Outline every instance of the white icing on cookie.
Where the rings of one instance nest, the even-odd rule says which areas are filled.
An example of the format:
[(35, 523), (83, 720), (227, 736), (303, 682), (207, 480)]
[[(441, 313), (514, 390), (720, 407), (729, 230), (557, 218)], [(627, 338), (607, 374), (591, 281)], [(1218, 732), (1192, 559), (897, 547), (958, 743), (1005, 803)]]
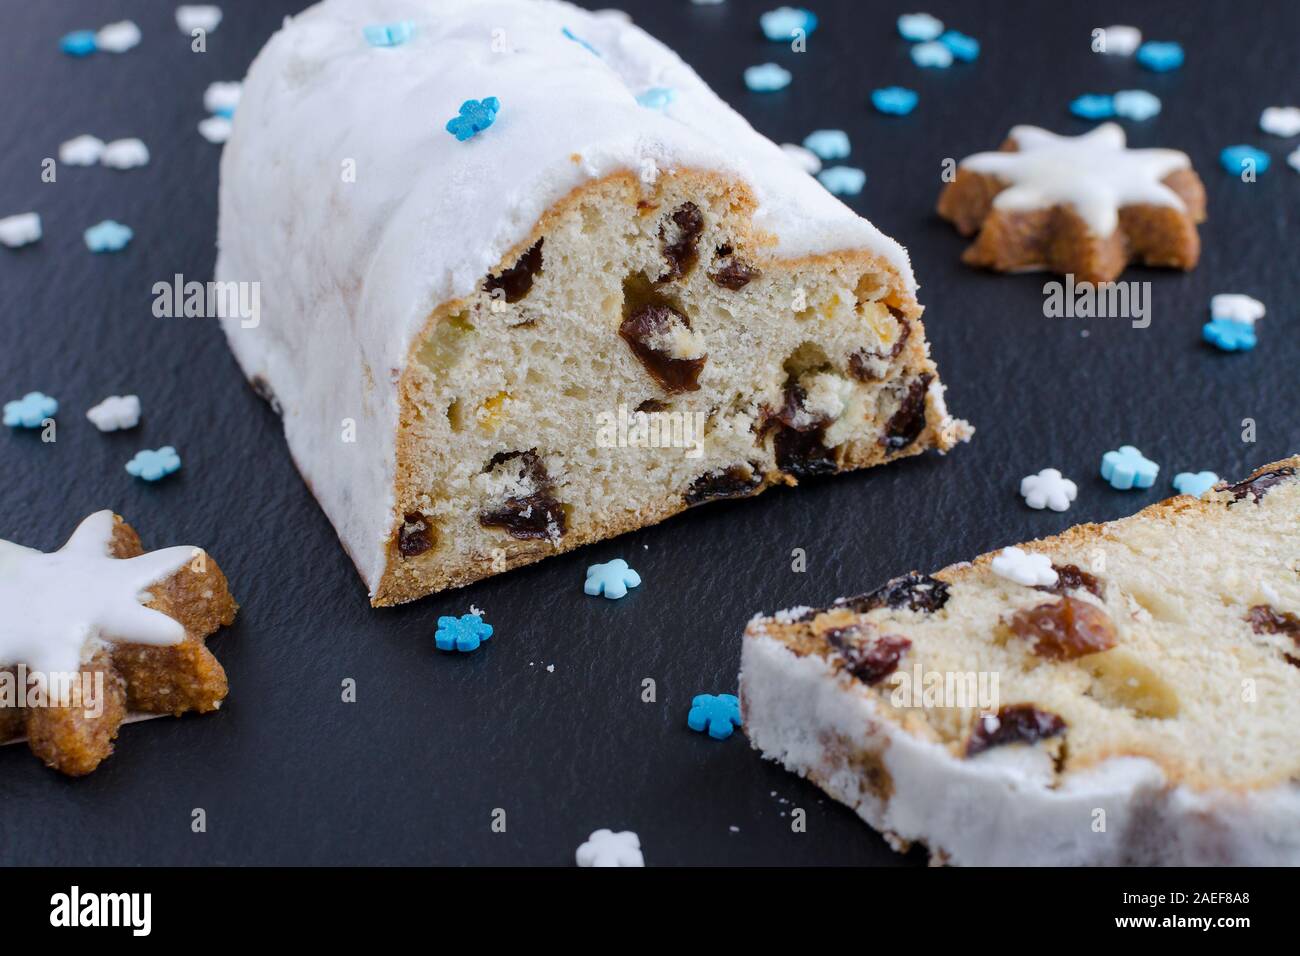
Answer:
[[(469, 294), (534, 229), (542, 213), (577, 188), (615, 173), (699, 169), (732, 175), (749, 184), (757, 201), (756, 226), (777, 238), (772, 254), (791, 258), (862, 248), (891, 263), (909, 293), (916, 287), (905, 250), (830, 194), (716, 95), (673, 51), (619, 15), (597, 14), (549, 0), (327, 0), (286, 21), (251, 65), (221, 163), (218, 280), (260, 283), (263, 322), (255, 329), (224, 321), (230, 345), (246, 374), (274, 387), (290, 449), (373, 593), (384, 570), (392, 517), (399, 378), (415, 339), (438, 304)], [(443, 127), (465, 100), (497, 97), (501, 108), (492, 127), (461, 143)], [(405, 20), (414, 25), (410, 39), (396, 47), (375, 49), (362, 36), (365, 25)], [(639, 106), (637, 96), (658, 87), (675, 93), (661, 110)], [(341, 418), (355, 419), (357, 443), (341, 446), (336, 433)]]
[(145, 589), (175, 573), (192, 559), (195, 550), (187, 546), (174, 547), (128, 559), (113, 558), (110, 551), (115, 515), (107, 509), (86, 517), (61, 549), (49, 554), (0, 540), (0, 666), (24, 663), (31, 670), (48, 674), (73, 672), (106, 641), (169, 646), (183, 641), (185, 628), (174, 619), (141, 603)]
[(1033, 126), (1015, 126), (1010, 134), (1018, 150), (977, 153), (961, 161), (959, 168), (994, 176), (1009, 185), (992, 202), (996, 209), (1019, 212), (1049, 208), (1056, 205), (1071, 205), (1096, 236), (1104, 239), (1115, 233), (1121, 207), (1142, 204), (1186, 209), (1184, 202), (1162, 180), (1174, 171), (1190, 168), (1190, 159), (1180, 151), (1165, 149), (1127, 149), (1124, 130), (1115, 123), (1105, 123), (1078, 137), (1061, 136)]

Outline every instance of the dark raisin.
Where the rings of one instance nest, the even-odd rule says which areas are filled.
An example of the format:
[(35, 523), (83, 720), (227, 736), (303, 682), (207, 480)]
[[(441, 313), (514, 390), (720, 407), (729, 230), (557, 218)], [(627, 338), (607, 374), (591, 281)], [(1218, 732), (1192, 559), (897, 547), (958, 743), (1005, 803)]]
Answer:
[(737, 291), (759, 276), (759, 271), (741, 260), (732, 259), (715, 271), (708, 273), (708, 277), (714, 284), (732, 291)]
[(1062, 565), (1053, 564), (1053, 569), (1057, 572), (1058, 579), (1056, 585), (1046, 586), (1035, 586), (1036, 590), (1063, 595), (1071, 590), (1084, 589), (1099, 598), (1103, 597), (1100, 581), (1094, 576), (1072, 564)]
[(673, 393), (699, 390), (698, 379), (707, 360), (707, 354), (696, 358), (675, 358), (666, 352), (656, 349), (652, 344), (656, 336), (667, 333), (677, 324), (691, 327), (688, 318), (669, 305), (656, 303), (647, 303), (632, 310), (620, 325), (619, 333), (648, 372), (666, 391)]
[[(669, 216), (677, 229), (677, 238), (671, 242), (664, 241), (663, 255), (667, 264), (667, 271), (660, 276), (658, 281), (662, 283), (683, 277), (688, 273), (698, 259), (698, 241), (704, 227), (703, 214), (693, 202), (685, 202)], [(665, 232), (661, 227), (661, 238)]]
[(900, 450), (905, 448), (918, 438), (925, 429), (927, 422), (925, 400), (928, 388), (933, 378), (932, 374), (926, 373), (915, 379), (909, 387), (903, 400), (898, 409), (886, 424), (885, 433), (881, 441), (889, 450)]
[(515, 303), (525, 297), (531, 289), (536, 275), (542, 270), (542, 248), (544, 239), (540, 239), (522, 255), (515, 265), (503, 270), (499, 276), (489, 275), (485, 281), (485, 289), (489, 294), (501, 289), (506, 302)]
[(1033, 652), (1042, 657), (1054, 660), (1068, 660), (1110, 649), (1116, 642), (1116, 631), (1113, 623), (1106, 613), (1088, 602), (1070, 597), (1064, 597), (1060, 600), (1017, 611), (1007, 622), (1008, 629), (1017, 636), (1034, 641)]
[(516, 539), (546, 539), (563, 535), (566, 529), (566, 516), (562, 505), (551, 495), (551, 481), (544, 464), (535, 450), (496, 453), (482, 470), (487, 473), (511, 461), (518, 460), (518, 477), (534, 489), (528, 494), (509, 498), (500, 506), (480, 513), (478, 522), (485, 527), (501, 527)]
[(1289, 636), (1300, 645), (1300, 617), (1290, 612), (1279, 612), (1269, 605), (1257, 605), (1250, 608), (1246, 619), (1256, 633), (1280, 634)]
[(635, 412), (652, 413), (666, 410), (669, 406), (667, 403), (656, 399), (647, 399), (636, 406)]
[(776, 412), (765, 410), (759, 430), (760, 434), (774, 431), (773, 444), (776, 462), (781, 471), (801, 479), (836, 473), (838, 469), (833, 450), (826, 447), (823, 442), (827, 420), (810, 414), (804, 407), (806, 396), (805, 390), (794, 381), (786, 385), (782, 407)]
[(418, 512), (413, 512), (404, 514), (404, 522), (398, 533), (398, 549), (403, 558), (415, 557), (428, 551), (433, 545), (433, 531), (432, 526), (426, 517)]
[(905, 607), (913, 611), (933, 613), (943, 608), (949, 597), (949, 587), (946, 583), (926, 575), (911, 572), (906, 575), (894, 578), (871, 592), (854, 597), (842, 598), (835, 602), (835, 607), (846, 607), (858, 613), (866, 613), (880, 607), (895, 609)]
[(690, 486), (684, 496), (687, 505), (694, 505), (712, 500), (748, 496), (763, 484), (764, 476), (760, 470), (747, 466), (735, 465), (725, 469), (708, 472), (697, 477)]
[(828, 630), (824, 635), (826, 640), (843, 660), (845, 669), (857, 679), (870, 686), (878, 683), (897, 669), (901, 657), (911, 646), (911, 641), (903, 637), (887, 635), (865, 640), (866, 634), (861, 626), (851, 625), (847, 627)]
[(534, 539), (546, 539), (562, 536), (566, 530), (566, 518), (562, 505), (547, 492), (538, 492), (526, 496), (507, 499), (501, 507), (483, 512), (479, 516), (480, 524), (486, 527), (499, 527), (505, 529), (512, 537), (523, 540)]
[(1002, 706), (995, 717), (987, 715), (977, 717), (975, 725), (967, 744), (966, 756), (971, 757), (995, 747), (1017, 743), (1031, 744), (1063, 733), (1067, 727), (1065, 721), (1056, 714), (1040, 710), (1028, 704)]
[(1265, 493), (1274, 486), (1295, 476), (1296, 468), (1289, 466), (1280, 468), (1258, 474), (1228, 487), (1227, 490), (1234, 493), (1234, 500), (1231, 504), (1244, 499), (1248, 494), (1258, 503)]

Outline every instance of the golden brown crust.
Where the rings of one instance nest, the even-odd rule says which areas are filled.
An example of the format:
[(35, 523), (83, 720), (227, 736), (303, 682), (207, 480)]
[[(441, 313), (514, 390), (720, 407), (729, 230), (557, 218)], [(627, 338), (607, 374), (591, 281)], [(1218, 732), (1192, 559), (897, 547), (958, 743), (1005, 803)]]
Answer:
[[(151, 589), (148, 606), (179, 621), (187, 632), (183, 642), (172, 646), (118, 644), (99, 653), (81, 672), (103, 682), (103, 712), (91, 716), (85, 703), (74, 700), (70, 706), (0, 709), (0, 741), (25, 734), (31, 749), (52, 768), (76, 777), (90, 772), (113, 751), (113, 741), (127, 713), (160, 713), (208, 712), (217, 708), (229, 690), (224, 669), (203, 643), (214, 631), (233, 622), (238, 606), (230, 594), (224, 573), (206, 553), (198, 550), (190, 564)], [(136, 531), (116, 514), (109, 552), (121, 560), (145, 553)]]
[[(1045, 269), (1055, 273), (1076, 275), (1077, 280), (1098, 283), (1116, 280), (1130, 262), (1191, 271), (1199, 260), (1200, 242), (1196, 224), (1205, 220), (1205, 191), (1199, 176), (1192, 169), (1176, 170), (1162, 181), (1183, 200), (1186, 210), (1147, 205), (1124, 206), (1120, 211), (1120, 223), (1114, 234), (1104, 238), (1094, 235), (1072, 207), (1063, 205), (1021, 213), (994, 209), (994, 199), (1009, 185), (992, 175), (958, 168), (956, 178), (942, 189), (936, 210), (964, 236), (978, 235), (961, 257), (966, 264), (1006, 272)], [(1009, 140), (1001, 145), (1000, 151), (1016, 151), (1015, 141)]]
[[(504, 540), (496, 554), (475, 555), (467, 565), (429, 575), (427, 562), (438, 562), (435, 551), (413, 562), (403, 559), (396, 544), (397, 533), (423, 491), (414, 481), (412, 464), (424, 453), (408, 423), (419, 417), (416, 387), (409, 370), (399, 385), (400, 406), (394, 507), (389, 534), (386, 567), (372, 599), (372, 606), (390, 606), (414, 600), (433, 592), (462, 586), (587, 544), (658, 523), (689, 508), (679, 493), (668, 494), (658, 502), (644, 504), (640, 512), (584, 529), (571, 528), (559, 542)], [(927, 353), (922, 308), (893, 263), (859, 249), (784, 259), (763, 252), (776, 246), (776, 237), (751, 226), (757, 202), (745, 183), (706, 170), (684, 169), (673, 172), (672, 179), (698, 192), (725, 196), (736, 221), (745, 225), (736, 230), (737, 246), (746, 250), (760, 270), (771, 271), (841, 267), (888, 276), (887, 290), (881, 301), (902, 313), (912, 328), (897, 360), (903, 381), (913, 381), (925, 375), (937, 377), (937, 369)], [(840, 471), (856, 470), (933, 449), (946, 451), (970, 435), (964, 423), (952, 423), (934, 396), (926, 396), (926, 428), (904, 449), (886, 449), (874, 442), (850, 442), (836, 452)], [(624, 171), (578, 186), (543, 214), (533, 231), (504, 255), (493, 273), (507, 269), (593, 191), (612, 187), (622, 192), (624, 200), (650, 214), (655, 206), (643, 199), (643, 186), (634, 172)], [(422, 333), (414, 339), (406, 365), (410, 370), (416, 353), (438, 324), (468, 307), (469, 299), (446, 302), (433, 311)], [(795, 478), (773, 472), (752, 492), (756, 495), (775, 485), (797, 485)]]

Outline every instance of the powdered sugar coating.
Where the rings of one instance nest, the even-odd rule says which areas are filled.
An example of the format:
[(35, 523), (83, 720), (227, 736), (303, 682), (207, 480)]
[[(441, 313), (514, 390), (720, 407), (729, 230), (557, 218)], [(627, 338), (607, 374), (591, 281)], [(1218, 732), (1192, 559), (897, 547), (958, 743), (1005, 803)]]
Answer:
[[(795, 257), (852, 248), (869, 250), (892, 263), (908, 292), (916, 289), (905, 251), (829, 194), (715, 95), (674, 53), (620, 16), (593, 14), (554, 0), (328, 0), (287, 21), (256, 59), (247, 77), (230, 140), (223, 154), (218, 280), (261, 282), (263, 322), (255, 330), (224, 322), (232, 348), (248, 376), (269, 382), (282, 408), (289, 447), (373, 592), (381, 575), (392, 510), (399, 377), (412, 344), (437, 304), (466, 295), (530, 234), (542, 213), (577, 187), (617, 172), (695, 168), (729, 173), (749, 183), (759, 203), (755, 225), (777, 237), (776, 255)], [(459, 143), (440, 127), (465, 100), (497, 96), (502, 108), (491, 131)], [(377, 51), (361, 35), (366, 23), (412, 20), (413, 36), (402, 46)], [(672, 102), (654, 111), (637, 105), (636, 96), (655, 86), (676, 91)], [(339, 421), (356, 421), (356, 443), (339, 442)], [(600, 52), (595, 55), (562, 34), (566, 28)]]

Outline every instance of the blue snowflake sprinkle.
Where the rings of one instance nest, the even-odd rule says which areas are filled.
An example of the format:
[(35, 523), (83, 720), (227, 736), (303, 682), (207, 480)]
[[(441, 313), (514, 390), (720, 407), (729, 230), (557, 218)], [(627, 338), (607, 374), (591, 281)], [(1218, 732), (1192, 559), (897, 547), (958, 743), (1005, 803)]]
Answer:
[(1202, 339), (1223, 351), (1249, 351), (1257, 345), (1257, 339), (1253, 324), (1225, 318), (1213, 318), (1203, 326)]
[(980, 51), (979, 41), (974, 38), (955, 30), (948, 30), (938, 37), (938, 41), (948, 48), (957, 59), (966, 62), (973, 62), (978, 58)]
[(673, 88), (653, 87), (636, 96), (637, 103), (643, 107), (651, 109), (664, 109), (676, 99), (676, 92)]
[(6, 402), (3, 407), (3, 424), (9, 427), (40, 428), (45, 419), (53, 417), (57, 412), (59, 405), (57, 400), (38, 391), (28, 393), (18, 400)]
[(897, 20), (897, 28), (900, 35), (910, 42), (922, 42), (934, 40), (942, 34), (944, 28), (942, 22), (928, 13), (913, 13), (900, 15)]
[(1162, 106), (1160, 99), (1150, 92), (1143, 90), (1125, 90), (1114, 93), (1113, 102), (1114, 115), (1136, 121), (1144, 121), (1152, 118), (1160, 113)]
[(480, 647), (481, 643), (489, 639), (493, 633), (493, 627), (476, 614), (465, 614), (458, 618), (453, 616), (442, 616), (438, 618), (435, 642), (437, 649), (445, 651), (472, 652)]
[(156, 481), (179, 470), (181, 466), (181, 459), (173, 446), (165, 446), (156, 450), (140, 450), (125, 466), (127, 473), (149, 482)]
[(59, 43), (61, 51), (67, 55), (75, 57), (86, 57), (93, 53), (97, 48), (95, 32), (88, 30), (79, 30), (67, 34), (61, 38)]
[(568, 39), (580, 45), (597, 57), (602, 57), (601, 53), (593, 46), (590, 43), (574, 34), (568, 27), (562, 27), (562, 34)]
[(1182, 48), (1177, 42), (1147, 41), (1142, 44), (1137, 51), (1136, 58), (1139, 64), (1150, 70), (1157, 72), (1167, 72), (1178, 68), (1183, 64), (1185, 56)]
[(735, 695), (725, 694), (718, 695), (700, 694), (693, 698), (687, 719), (688, 727), (697, 732), (708, 732), (710, 737), (720, 740), (728, 738), (742, 723), (739, 701)]
[(849, 138), (846, 132), (836, 129), (826, 129), (813, 131), (803, 141), (803, 146), (810, 150), (823, 160), (830, 161), (844, 158), (848, 156), (851, 148)]
[(1173, 480), (1173, 486), (1179, 493), (1199, 497), (1203, 495), (1219, 482), (1219, 476), (1210, 470), (1196, 473), (1183, 472), (1176, 475)]
[(132, 241), (134, 233), (131, 228), (112, 220), (105, 220), (85, 230), (84, 239), (87, 246), (93, 253), (114, 252), (121, 251)]
[(775, 63), (766, 63), (761, 65), (748, 67), (744, 72), (744, 83), (749, 90), (755, 92), (772, 92), (781, 90), (788, 86), (792, 79), (792, 73)]
[(1101, 476), (1116, 490), (1128, 490), (1134, 488), (1151, 488), (1159, 469), (1159, 465), (1148, 459), (1134, 446), (1124, 445), (1117, 450), (1107, 451), (1103, 456), (1101, 466)]
[(843, 166), (835, 166), (823, 170), (817, 174), (817, 178), (828, 191), (837, 196), (855, 196), (861, 192), (866, 182), (866, 175), (864, 171), (858, 168)]
[(813, 33), (818, 24), (818, 17), (810, 11), (802, 8), (780, 7), (762, 14), (759, 19), (761, 30), (767, 39), (773, 41), (789, 41), (801, 31), (805, 37)]
[(492, 126), (501, 106), (497, 97), (488, 97), (482, 100), (467, 99), (460, 107), (458, 116), (452, 118), (446, 124), (445, 129), (454, 135), (458, 141), (464, 142)]
[(871, 101), (876, 110), (884, 114), (900, 116), (910, 114), (915, 108), (919, 101), (918, 93), (910, 89), (897, 86), (875, 89), (871, 94)]
[(407, 20), (383, 24), (370, 24), (363, 27), (363, 35), (367, 42), (373, 47), (394, 47), (406, 43), (414, 33), (414, 22)]
[(1071, 102), (1069, 108), (1072, 114), (1083, 119), (1094, 120), (1108, 118), (1115, 115), (1114, 102), (1111, 96), (1103, 94), (1085, 94), (1078, 97)]
[(590, 596), (602, 595), (608, 599), (620, 599), (628, 593), (628, 589), (638, 587), (641, 583), (640, 575), (628, 565), (624, 559), (619, 558), (606, 563), (588, 566), (584, 588), (584, 593)]
[(950, 67), (953, 61), (953, 53), (947, 46), (936, 41), (931, 41), (918, 44), (911, 48), (911, 58), (917, 66), (925, 68), (937, 68), (942, 69)]
[(1264, 173), (1269, 167), (1272, 158), (1268, 153), (1245, 143), (1224, 148), (1220, 154), (1220, 162), (1225, 170), (1234, 175), (1239, 175), (1251, 168), (1256, 173)]

